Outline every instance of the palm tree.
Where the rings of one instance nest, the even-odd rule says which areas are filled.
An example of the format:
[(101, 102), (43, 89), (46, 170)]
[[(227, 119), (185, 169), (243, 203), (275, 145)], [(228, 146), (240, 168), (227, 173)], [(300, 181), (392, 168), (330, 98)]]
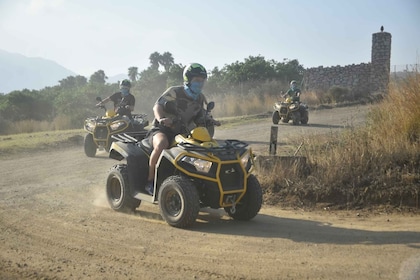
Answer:
[(174, 65), (174, 59), (171, 53), (169, 52), (165, 52), (160, 58), (160, 63), (164, 68), (166, 73), (167, 72), (168, 72), (171, 66)]
[(161, 55), (157, 52), (155, 52), (151, 54), (149, 58), (151, 66), (154, 69), (158, 69), (159, 67), (159, 63), (161, 59)]
[(137, 80), (139, 74), (138, 71), (138, 67), (133, 67), (135, 66), (128, 68), (128, 75), (131, 81), (134, 82)]

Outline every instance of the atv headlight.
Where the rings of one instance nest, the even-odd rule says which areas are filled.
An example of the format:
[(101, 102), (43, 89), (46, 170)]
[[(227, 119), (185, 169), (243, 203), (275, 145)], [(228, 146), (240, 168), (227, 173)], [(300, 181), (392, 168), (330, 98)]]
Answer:
[(209, 161), (196, 158), (187, 156), (185, 156), (180, 160), (183, 162), (190, 164), (195, 167), (195, 168), (198, 172), (207, 173), (209, 172), (212, 165), (212, 162)]
[(113, 122), (110, 126), (111, 130), (114, 131), (119, 129), (123, 127), (126, 123), (123, 121), (115, 121), (117, 122)]
[(241, 163), (244, 168), (247, 169), (248, 163), (250, 159), (250, 153), (248, 150), (241, 158)]
[(89, 121), (85, 122), (85, 129), (90, 132), (93, 132), (95, 127), (96, 123), (95, 121)]

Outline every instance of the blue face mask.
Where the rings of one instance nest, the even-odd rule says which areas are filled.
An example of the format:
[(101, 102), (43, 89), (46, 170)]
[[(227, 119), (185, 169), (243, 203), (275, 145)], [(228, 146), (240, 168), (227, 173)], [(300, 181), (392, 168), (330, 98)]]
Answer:
[(296, 89), (296, 85), (292, 84), (294, 85), (291, 85), (291, 89), (294, 90)]
[(189, 87), (186, 85), (184, 85), (184, 89), (187, 95), (193, 99), (193, 100), (197, 100), (197, 99), (200, 94), (198, 93), (193, 92), (190, 87)]
[(202, 92), (202, 90), (204, 86), (204, 82), (191, 82), (190, 85), (191, 92), (192, 91), (197, 94), (201, 94)]
[(121, 92), (123, 96), (127, 96), (129, 93), (129, 89), (125, 88), (121, 88)]

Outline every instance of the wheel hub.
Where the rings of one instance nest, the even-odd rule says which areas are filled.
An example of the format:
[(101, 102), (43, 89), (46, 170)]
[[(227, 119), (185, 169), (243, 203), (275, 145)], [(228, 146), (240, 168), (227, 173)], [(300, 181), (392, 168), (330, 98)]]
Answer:
[(181, 211), (182, 207), (182, 203), (181, 198), (177, 192), (175, 191), (171, 191), (166, 195), (166, 199), (165, 203), (167, 210), (170, 215), (175, 217), (179, 215)]

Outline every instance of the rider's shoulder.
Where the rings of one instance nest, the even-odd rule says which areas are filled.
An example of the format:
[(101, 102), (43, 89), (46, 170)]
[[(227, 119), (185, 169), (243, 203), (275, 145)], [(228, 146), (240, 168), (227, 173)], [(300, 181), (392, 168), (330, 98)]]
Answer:
[(183, 86), (172, 86), (168, 88), (167, 88), (162, 95), (165, 96), (169, 95), (174, 96), (180, 92), (183, 92)]

